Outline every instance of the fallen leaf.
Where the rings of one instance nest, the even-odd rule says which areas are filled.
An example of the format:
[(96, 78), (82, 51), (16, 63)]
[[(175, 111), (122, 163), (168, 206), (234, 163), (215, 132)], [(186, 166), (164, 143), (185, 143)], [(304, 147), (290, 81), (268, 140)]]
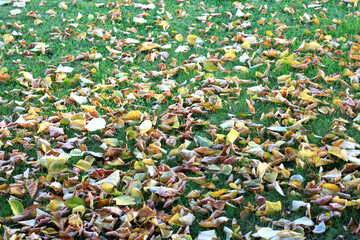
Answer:
[(86, 128), (89, 132), (93, 132), (99, 130), (104, 129), (106, 125), (106, 121), (102, 118), (92, 118), (94, 119), (90, 120), (86, 126)]
[(280, 201), (274, 202), (266, 201), (266, 206), (265, 211), (267, 215), (272, 215), (276, 213), (277, 212), (281, 211), (282, 205)]
[(192, 45), (198, 44), (197, 43), (197, 39), (199, 39), (201, 38), (195, 35), (188, 35), (187, 37), (187, 41)]
[(22, 214), (24, 210), (24, 208), (21, 202), (20, 202), (16, 200), (10, 200), (8, 201), (10, 205), (12, 211), (15, 216), (18, 216)]

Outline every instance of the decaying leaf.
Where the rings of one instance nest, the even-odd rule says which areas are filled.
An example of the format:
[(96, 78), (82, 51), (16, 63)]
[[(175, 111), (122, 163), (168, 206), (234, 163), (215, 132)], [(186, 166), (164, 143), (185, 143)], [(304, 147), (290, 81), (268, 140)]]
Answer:
[(348, 212), (356, 212), (359, 207), (360, 127), (360, 49), (358, 0), (320, 1), (199, 1), (82, 1), (0, 0), (1, 9), (0, 28), (0, 199), (4, 205), (0, 212), (1, 231), (4, 239), (170, 239), (174, 240), (207, 239), (298, 239), (331, 238), (331, 228), (340, 233), (339, 238), (349, 239), (360, 235), (359, 219), (346, 220)]

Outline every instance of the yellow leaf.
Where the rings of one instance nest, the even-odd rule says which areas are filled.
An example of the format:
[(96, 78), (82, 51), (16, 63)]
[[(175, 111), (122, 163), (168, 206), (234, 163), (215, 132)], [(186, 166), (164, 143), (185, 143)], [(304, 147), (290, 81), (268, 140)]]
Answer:
[(226, 138), (227, 142), (235, 143), (233, 142), (239, 137), (240, 133), (233, 129), (231, 129)]
[(308, 161), (307, 160), (316, 156), (316, 153), (304, 150), (300, 150), (298, 153), (298, 158), (304, 161)]
[(257, 177), (261, 179), (264, 175), (268, 168), (269, 167), (267, 163), (262, 163), (260, 162), (257, 167)]
[(318, 25), (320, 25), (320, 22), (318, 18), (314, 18), (316, 19), (313, 19), (313, 24)]
[(86, 124), (84, 120), (82, 119), (74, 119), (76, 120), (72, 120), (69, 125), (70, 125), (70, 128), (78, 130), (85, 130), (86, 128)]
[(13, 36), (14, 35), (8, 34), (4, 34), (3, 37), (5, 45), (9, 43), (16, 41), (15, 40)]
[(68, 219), (69, 224), (73, 226), (79, 227), (83, 222), (80, 217), (80, 216), (76, 214), (73, 214), (69, 216)]
[(48, 14), (55, 14), (57, 13), (53, 10), (49, 10), (45, 12)]
[(108, 194), (109, 194), (113, 191), (114, 187), (114, 185), (112, 184), (108, 184), (110, 183), (103, 182), (101, 185), (101, 189)]
[(37, 134), (38, 134), (49, 128), (49, 126), (52, 124), (49, 122), (41, 122), (43, 123), (39, 124)]
[(53, 234), (57, 234), (58, 232), (53, 228), (47, 228), (46, 230), (42, 230), (41, 232), (49, 235)]
[(266, 204), (265, 211), (267, 215), (271, 215), (277, 212), (281, 211), (282, 206), (280, 201), (274, 202), (266, 201)]
[(277, 78), (277, 83), (282, 84), (286, 83), (291, 81), (291, 75), (283, 75), (278, 77)]
[(248, 108), (251, 114), (255, 114), (255, 109), (251, 104), (251, 102), (247, 99), (246, 98), (247, 105), (248, 103)]
[(20, 74), (24, 74), (23, 75), (25, 79), (25, 80), (29, 80), (29, 81), (33, 80), (33, 78), (32, 74), (28, 72), (23, 71), (21, 72), (20, 73)]
[(315, 98), (311, 96), (304, 92), (303, 91), (300, 95), (300, 97), (303, 101), (304, 100), (312, 102), (315, 102)]
[(213, 192), (212, 193), (212, 197), (214, 197), (215, 198), (220, 196), (224, 194), (229, 190), (227, 189), (220, 189), (220, 190)]
[(195, 45), (196, 44), (196, 40), (201, 38), (195, 35), (189, 35), (187, 36), (187, 40), (191, 45)]
[(142, 119), (142, 115), (140, 111), (138, 110), (134, 111), (130, 111), (129, 113), (122, 117), (122, 120), (126, 120), (124, 121), (131, 120), (138, 121)]
[(273, 36), (273, 33), (270, 31), (266, 31), (266, 34), (270, 36)]
[(346, 150), (342, 150), (338, 147), (331, 147), (328, 151), (329, 154), (332, 155), (333, 155), (340, 159), (347, 161), (348, 159), (347, 160), (347, 155)]
[(236, 66), (233, 68), (237, 71), (241, 71), (243, 73), (249, 73), (249, 69), (247, 67), (243, 66)]
[(208, 182), (204, 184), (203, 183), (202, 187), (210, 189), (216, 189), (216, 188), (215, 184), (211, 182)]
[(170, 24), (166, 21), (164, 20), (160, 22), (159, 25), (164, 28), (166, 29), (170, 27)]
[(336, 193), (340, 191), (340, 187), (334, 184), (328, 183), (326, 183), (322, 185), (322, 187), (327, 189), (333, 192), (334, 193)]
[(79, 12), (76, 18), (76, 21), (79, 21), (81, 19), (83, 15)]
[(38, 19), (34, 20), (34, 25), (38, 25), (43, 23), (45, 21), (39, 20), (41, 19)]
[(88, 162), (89, 161), (79, 160), (74, 166), (80, 169), (80, 171), (87, 171), (92, 170), (92, 166), (91, 168), (92, 163)]
[(217, 68), (213, 63), (209, 63), (209, 62), (205, 64), (204, 69), (205, 70), (211, 72), (213, 72), (217, 70)]
[(182, 218), (182, 215), (178, 213), (175, 214), (175, 215), (171, 217), (171, 219), (167, 222), (171, 225), (181, 225), (180, 221), (178, 220), (181, 216)]
[(312, 50), (312, 51), (316, 50), (321, 47), (321, 45), (315, 41), (311, 41), (311, 42), (305, 45), (306, 46), (306, 50)]
[(180, 42), (183, 42), (184, 40), (184, 38), (182, 34), (177, 34), (175, 37), (176, 40)]
[(224, 56), (224, 58), (230, 58), (235, 59), (236, 57), (235, 51), (233, 48), (231, 51), (227, 52)]
[(150, 42), (144, 42), (144, 44), (143, 42), (139, 48), (140, 51), (145, 51), (157, 48), (161, 47), (160, 46), (160, 45)]
[(284, 58), (289, 54), (289, 50), (286, 50), (280, 54), (280, 58)]
[(250, 47), (250, 43), (246, 41), (242, 44), (242, 48), (246, 49)]
[(335, 98), (334, 100), (333, 98), (332, 104), (336, 107), (340, 107), (341, 101), (341, 99), (339, 99)]

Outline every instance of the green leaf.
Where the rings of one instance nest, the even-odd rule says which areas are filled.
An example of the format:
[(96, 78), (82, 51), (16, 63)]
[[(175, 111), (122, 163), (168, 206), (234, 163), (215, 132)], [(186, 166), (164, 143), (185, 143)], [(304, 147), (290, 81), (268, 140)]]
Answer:
[(114, 198), (114, 199), (116, 203), (116, 205), (126, 206), (131, 205), (137, 204), (136, 203), (136, 202), (134, 198), (130, 196), (121, 196)]
[(24, 209), (24, 208), (21, 202), (20, 202), (16, 200), (10, 200), (8, 201), (9, 203), (11, 208), (14, 215), (17, 216), (21, 215)]
[(204, 147), (208, 147), (210, 148), (214, 146), (214, 143), (210, 140), (205, 137), (197, 136), (195, 136), (195, 138), (198, 142), (200, 146)]
[(85, 207), (83, 205), (79, 205), (77, 206), (76, 207), (72, 209), (72, 213), (80, 212), (82, 216), (85, 212)]
[(205, 70), (209, 72), (213, 72), (217, 70), (217, 67), (212, 63), (209, 62), (205, 64), (204, 69)]
[(80, 205), (85, 206), (85, 204), (82, 199), (76, 196), (73, 197), (66, 200), (66, 205), (71, 208), (73, 208), (71, 209), (75, 208)]
[(64, 164), (55, 162), (51, 164), (48, 171), (49, 174), (60, 174), (60, 173), (68, 171), (68, 169)]

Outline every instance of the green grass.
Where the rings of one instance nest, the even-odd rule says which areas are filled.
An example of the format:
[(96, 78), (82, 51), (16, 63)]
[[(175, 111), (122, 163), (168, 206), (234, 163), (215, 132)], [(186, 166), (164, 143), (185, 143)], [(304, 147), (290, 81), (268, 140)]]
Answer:
[[(285, 112), (289, 109), (286, 104), (270, 102), (263, 96), (247, 94), (247, 88), (259, 85), (268, 88), (266, 97), (275, 97), (274, 92), (279, 92), (284, 85), (277, 83), (277, 77), (291, 74), (295, 86), (299, 87), (299, 77), (295, 74), (302, 74), (310, 79), (316, 77), (321, 69), (328, 76), (343, 72), (345, 68), (339, 65), (340, 61), (352, 62), (351, 72), (356, 70), (355, 61), (349, 59), (347, 54), (351, 47), (347, 41), (358, 42), (359, 38), (354, 30), (360, 28), (359, 17), (347, 15), (357, 10), (334, 0), (322, 4), (326, 9), (318, 10), (313, 8), (305, 9), (302, 5), (308, 5), (311, 1), (284, 0), (275, 4), (271, 1), (260, 0), (239, 2), (255, 6), (241, 11), (253, 14), (245, 20), (251, 21), (251, 26), (244, 29), (228, 29), (225, 24), (232, 23), (234, 26), (245, 19), (235, 17), (236, 10), (232, 1), (206, 1), (190, 0), (180, 4), (175, 1), (165, 1), (165, 10), (173, 17), (169, 20), (165, 12), (159, 14), (159, 8), (146, 11), (147, 24), (135, 25), (131, 20), (143, 11), (130, 6), (121, 6), (122, 19), (111, 21), (109, 17), (110, 7), (102, 6), (96, 8), (95, 1), (81, 1), (65, 10), (58, 7), (60, 1), (48, 1), (43, 8), (38, 0), (27, 2), (20, 15), (13, 17), (8, 16), (12, 5), (3, 5), (0, 9), (0, 42), (3, 36), (14, 31), (20, 32), (23, 36), (15, 36), (15, 41), (23, 40), (27, 43), (24, 47), (17, 43), (5, 45), (5, 50), (0, 50), (0, 68), (10, 74), (10, 79), (5, 83), (0, 83), (0, 119), (14, 122), (31, 107), (39, 108), (40, 122), (58, 114), (72, 112), (79, 114), (83, 112), (79, 104), (65, 104), (66, 109), (57, 109), (53, 102), (60, 100), (67, 100), (74, 89), (80, 91), (80, 80), (75, 78), (76, 73), (94, 81), (94, 85), (116, 83), (112, 89), (91, 91), (87, 105), (102, 104), (95, 109), (101, 115), (111, 114), (115, 118), (122, 117), (124, 111), (138, 110), (152, 117), (160, 117), (171, 111), (170, 106), (179, 105), (179, 89), (184, 86), (189, 92), (182, 96), (183, 108), (190, 108), (193, 103), (187, 101), (195, 91), (204, 89), (204, 78), (198, 81), (191, 80), (199, 75), (199, 71), (179, 68), (176, 74), (168, 78), (174, 80), (177, 85), (170, 91), (174, 96), (165, 96), (167, 103), (158, 103), (155, 96), (137, 98), (131, 101), (114, 97), (115, 90), (125, 94), (129, 91), (136, 93), (139, 84), (144, 83), (143, 75), (150, 84), (149, 90), (159, 95), (163, 92), (158, 86), (167, 76), (149, 77), (149, 71), (159, 71), (158, 64), (164, 63), (168, 69), (172, 69), (171, 64), (175, 57), (177, 66), (184, 65), (191, 55), (204, 56), (219, 54), (219, 58), (225, 53), (223, 47), (243, 43), (230, 41), (238, 33), (253, 34), (259, 39), (271, 34), (270, 40), (271, 46), (261, 43), (246, 52), (263, 60), (270, 60), (271, 67), (266, 81), (258, 77), (258, 73), (264, 73), (267, 64), (254, 68), (237, 60), (246, 51), (236, 53), (237, 59), (223, 63), (224, 69), (229, 69), (232, 73), (225, 73), (218, 71), (208, 73), (219, 79), (236, 76), (240, 79), (251, 80), (251, 84), (239, 84), (241, 90), (239, 96), (232, 93), (225, 96), (217, 92), (213, 94), (205, 91), (203, 102), (213, 102), (216, 96), (222, 99), (222, 109), (215, 109), (210, 106), (208, 110), (202, 107), (204, 114), (193, 113), (191, 117), (195, 120), (205, 120), (205, 125), (192, 124), (190, 139), (184, 136), (187, 118), (179, 113), (178, 120), (183, 126), (168, 131), (163, 130), (167, 136), (177, 136), (176, 149), (187, 140), (193, 141), (187, 149), (192, 149), (197, 147), (192, 137), (199, 136), (211, 139), (208, 126), (209, 123), (218, 127), (217, 133), (227, 135), (229, 131), (221, 128), (220, 124), (233, 118), (260, 124), (265, 128), (262, 135), (253, 128), (243, 139), (261, 138), (261, 144), (267, 140), (277, 142), (276, 138), (267, 132), (266, 128), (278, 122), (285, 127), (284, 120), (274, 117), (261, 119), (262, 114), (267, 114), (271, 110)], [(325, 66), (312, 65), (305, 69), (297, 69), (285, 64), (277, 69), (275, 64), (278, 59), (265, 58), (261, 53), (266, 50), (275, 49), (283, 53), (287, 48), (290, 54), (297, 50), (303, 42), (317, 41), (325, 48), (331, 48), (332, 41), (327, 43), (319, 38), (330, 34), (333, 40), (337, 40), (344, 55), (335, 60), (325, 54), (319, 56), (319, 51), (308, 51), (297, 53), (298, 62), (307, 56), (313, 60), (315, 56), (322, 57), (321, 63)], [(132, 38), (144, 41), (148, 38), (153, 38), (153, 42), (160, 45), (171, 44), (171, 49), (156, 49), (168, 52), (170, 57), (162, 61), (159, 56), (153, 63), (144, 60), (150, 52), (138, 52), (138, 45), (122, 47), (121, 54), (130, 54), (133, 58), (133, 62), (125, 63), (120, 59), (112, 58), (106, 47), (115, 48), (117, 43), (111, 43), (91, 34), (88, 29), (91, 22), (97, 22), (93, 29), (100, 28), (111, 33), (119, 43), (121, 39)], [(325, 115), (316, 111), (327, 104), (319, 103), (315, 112), (316, 118), (304, 123), (301, 128), (303, 136), (308, 138), (309, 142), (319, 147), (323, 146), (322, 141), (327, 134), (331, 134), (330, 129), (334, 119), (343, 118), (350, 122), (347, 126), (346, 136), (335, 134), (340, 138), (352, 137), (359, 144), (360, 138), (358, 130), (352, 127), (353, 120), (337, 108), (332, 115)], [(74, 71), (68, 75), (64, 82), (56, 82), (53, 73), (51, 88), (46, 92), (40, 85), (33, 88), (23, 86), (19, 81), (20, 71), (31, 72), (34, 78), (45, 79), (47, 70), (60, 64), (74, 67)], [(352, 217), (359, 223), (360, 219), (356, 214), (355, 207), (346, 207), (340, 217), (331, 218), (332, 223), (323, 235), (315, 235), (308, 231), (305, 236), (312, 239), (337, 239), (342, 234), (347, 239), (357, 238), (344, 228)], [(237, 220), (243, 234), (253, 231), (256, 226), (273, 227), (271, 223), (262, 223), (259, 218), (253, 214), (240, 220), (240, 212), (248, 202), (256, 206), (255, 193), (245, 192), (243, 205), (236, 208), (226, 206), (224, 216)], [(305, 215), (304, 211), (288, 213), (292, 201), (297, 199), (288, 195), (288, 187), (283, 187), (287, 197), (281, 197), (275, 190), (266, 190), (261, 194), (269, 201), (282, 201), (282, 212), (271, 216), (275, 221), (283, 217), (292, 221)], [(18, 143), (10, 144), (20, 127), (10, 127), (11, 136), (0, 138), (0, 151), (5, 151), (8, 156), (14, 150), (25, 152), (28, 158), (37, 160), (40, 149), (33, 138), (30, 144), (34, 147), (26, 149)], [(93, 134), (103, 137), (104, 132), (85, 133), (61, 124), (68, 138), (79, 136), (87, 137), (86, 146), (89, 151), (101, 152), (101, 144)], [(315, 97), (330, 103), (347, 91), (351, 95), (357, 96), (358, 92), (354, 87), (348, 89), (337, 82), (330, 85), (322, 79), (314, 81), (324, 89), (333, 89), (332, 97)], [(200, 48), (190, 45), (190, 50), (181, 54), (174, 52), (178, 47), (186, 44), (186, 38), (191, 32), (205, 40), (215, 36), (219, 39), (216, 43), (203, 42)], [(114, 137), (122, 141), (132, 154), (138, 148), (136, 140), (126, 141), (126, 126), (121, 129), (113, 129)], [(41, 41), (49, 45), (49, 49), (44, 55), (37, 51), (32, 58), (27, 58), (20, 54), (32, 48), (29, 43)], [(75, 57), (80, 54), (92, 52), (102, 53), (103, 58), (96, 60), (87, 59), (71, 62), (64, 60), (65, 55)], [(191, 191), (202, 187), (190, 181), (186, 185), (186, 190), (175, 203), (190, 208), (190, 200), (184, 197)], [(13, 215), (8, 203), (9, 193), (0, 193), (0, 204), (7, 207), (0, 209), (0, 217), (4, 218)], [(173, 159), (169, 159), (166, 153), (155, 161), (174, 167), (184, 164), (179, 154)], [(305, 177), (310, 173), (319, 174), (319, 168), (311, 167), (309, 171), (297, 168), (294, 162), (284, 162), (284, 165)], [(7, 184), (14, 184), (13, 177), (32, 167), (26, 161), (21, 164), (16, 164)], [(196, 220), (191, 228), (191, 237), (196, 238), (200, 231), (206, 230), (197, 224), (207, 217), (195, 213)], [(104, 167), (104, 159), (97, 158), (93, 165), (97, 168), (109, 168), (132, 172), (133, 166)], [(275, 45), (274, 37), (290, 39), (294, 39), (294, 44), (287, 46)], [(45, 22), (39, 25), (34, 25), (34, 19), (24, 16), (32, 10)], [(73, 36), (63, 39), (54, 38), (55, 26), (64, 34), (67, 30)], [(220, 181), (213, 181), (218, 189), (230, 187), (225, 184), (227, 176), (219, 174)], [(221, 16), (209, 16), (205, 23), (195, 19), (205, 13), (222, 13)], [(321, 25), (306, 23), (302, 19), (305, 13), (313, 20), (315, 15)], [(231, 228), (231, 220), (217, 228), (218, 237), (224, 240), (223, 225)], [(169, 22), (170, 27), (165, 30), (154, 22), (160, 18)], [(47, 175), (47, 169), (42, 168), (31, 175), (31, 179)], [(127, 74), (128, 78), (120, 83), (113, 75), (120, 71)], [(255, 114), (251, 115), (245, 100), (254, 99)], [(82, 157), (71, 157), (66, 165), (70, 170)], [(25, 208), (32, 204), (27, 193), (21, 200)], [(244, 66), (250, 68), (247, 73), (234, 71), (235, 66)], [(335, 167), (342, 169), (343, 162), (323, 167), (328, 171)], [(86, 69), (83, 63), (99, 65), (95, 73), (91, 72), (92, 67)], [(13, 108), (18, 105), (27, 108), (23, 113), (15, 113)], [(46, 93), (57, 98), (44, 100), (42, 104), (39, 98)], [(327, 212), (315, 207), (312, 213), (313, 217)], [(323, 26), (332, 24), (341, 21), (335, 30), (329, 30)], [(184, 35), (185, 42), (178, 42), (174, 38), (177, 33)], [(80, 41), (74, 36), (79, 33), (87, 33), (86, 39)], [(293, 28), (279, 32), (280, 23)], [(49, 139), (48, 133), (35, 134), (38, 138)], [(10, 25), (16, 23), (25, 25), (23, 29), (16, 29)], [(165, 145), (164, 139), (161, 146), (169, 153), (173, 148)], [(18, 52), (8, 53), (13, 45), (18, 45)], [(263, 13), (258, 9), (266, 4), (268, 14)], [(39, 96), (27, 99), (28, 90)], [(45, 12), (52, 9), (58, 13), (53, 17)], [(205, 172), (207, 181), (212, 181), (212, 174)], [(103, 24), (97, 16), (108, 16)], [(299, 98), (288, 97), (290, 101), (299, 103)], [(294, 13), (289, 13), (283, 9), (294, 7)], [(233, 82), (227, 85), (231, 90), (237, 87)], [(253, 155), (249, 155), (247, 160), (252, 159), (263, 160)], [(79, 21), (75, 20), (79, 12), (84, 16)], [(225, 15), (228, 11), (234, 15), (231, 20)], [(302, 199), (307, 199), (303, 191), (298, 191)], [(182, 11), (189, 16), (176, 18)], [(345, 82), (350, 84), (349, 77), (341, 77)], [(300, 116), (292, 112), (295, 120), (300, 120)], [(262, 17), (266, 19), (264, 24), (257, 23)], [(78, 27), (68, 27), (72, 23), (79, 23)], [(92, 20), (87, 17), (90, 13), (96, 17)], [(307, 89), (313, 86), (308, 83), (303, 83)], [(319, 180), (308, 177), (306, 182)], [(67, 173), (65, 178), (73, 177), (72, 173)], [(246, 148), (237, 140), (238, 147)], [(55, 147), (55, 141), (51, 140), (51, 147)], [(270, 22), (275, 19), (279, 20), (278, 24)], [(229, 43), (220, 45), (227, 38)], [(128, 163), (135, 158), (123, 160)], [(242, 176), (233, 171), (237, 178)], [(165, 211), (171, 213), (171, 206)], [(26, 130), (36, 132), (36, 128)], [(148, 147), (150, 139), (145, 139)], [(109, 3), (102, 0), (96, 3)], [(87, 40), (94, 37), (93, 43)], [(336, 38), (346, 37), (345, 41)], [(111, 117), (106, 116), (107, 124)], [(204, 194), (209, 190), (201, 189)], [(215, 23), (209, 28), (209, 22)], [(354, 113), (360, 114), (357, 108)], [(238, 161), (234, 165), (242, 165)], [(128, 32), (122, 34), (119, 30)], [(87, 175), (82, 171), (81, 176)], [(198, 65), (204, 67), (203, 62)], [(18, 101), (25, 101), (21, 105)], [(1, 146), (8, 142), (8, 146)], [(6, 176), (2, 172), (0, 177)], [(297, 148), (299, 143), (292, 147)], [(135, 1), (145, 3), (148, 1)], [(156, 104), (160, 105), (154, 110)], [(130, 31), (135, 28), (136, 32)], [(21, 60), (20, 64), (15, 62)]]

